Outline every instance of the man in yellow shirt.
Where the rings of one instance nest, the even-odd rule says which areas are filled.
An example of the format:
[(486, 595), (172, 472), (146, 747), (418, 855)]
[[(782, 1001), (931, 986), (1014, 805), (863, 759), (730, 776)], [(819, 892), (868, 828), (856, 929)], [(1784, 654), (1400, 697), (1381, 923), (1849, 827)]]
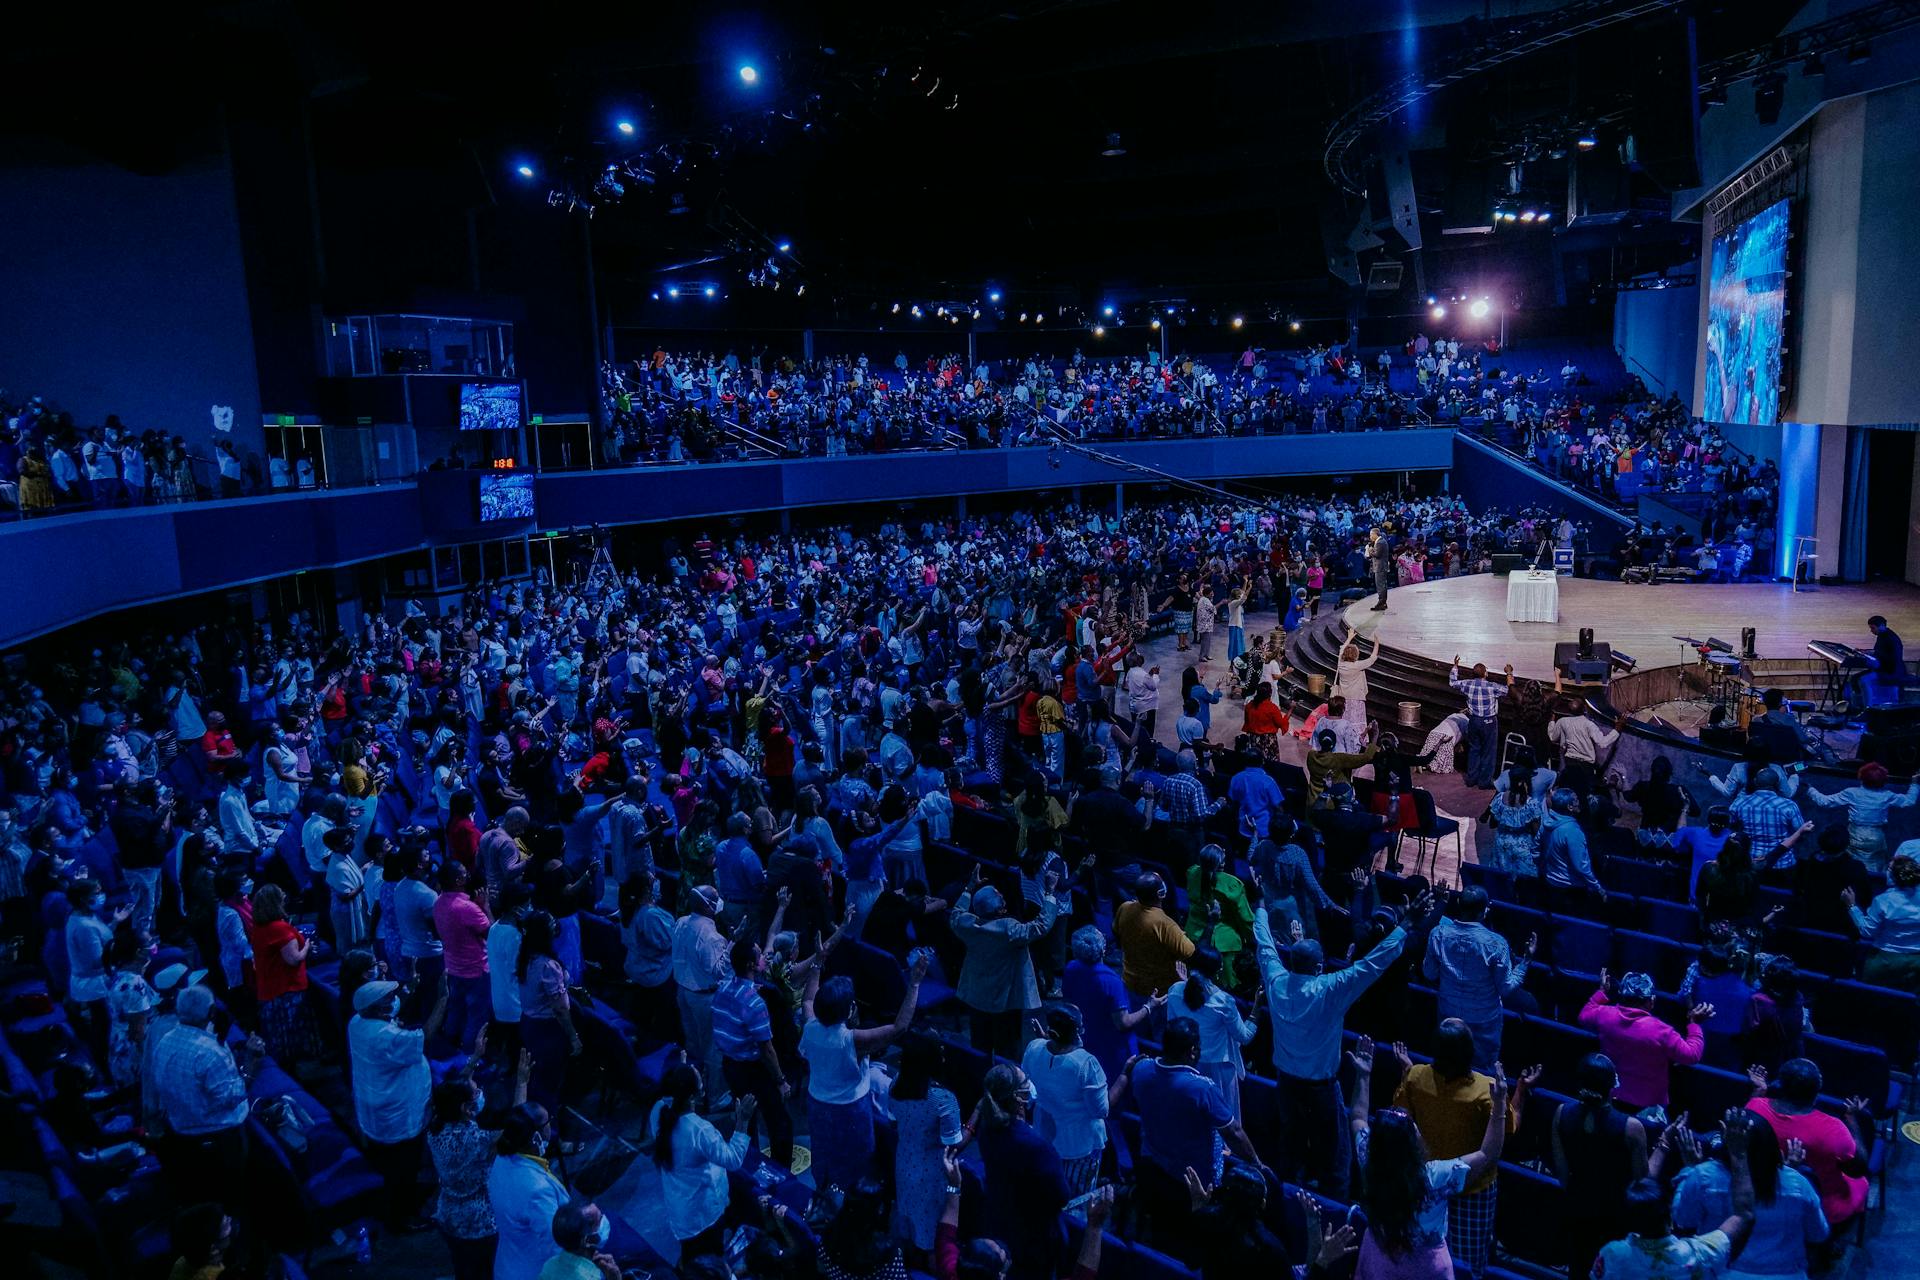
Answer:
[(1122, 980), (1128, 991), (1141, 1001), (1166, 992), (1178, 978), (1173, 966), (1192, 957), (1196, 944), (1164, 909), (1166, 885), (1157, 873), (1146, 873), (1136, 883), (1133, 900), (1119, 905), (1113, 915), (1113, 934), (1123, 953)]
[[(1403, 1070), (1393, 1103), (1412, 1114), (1432, 1161), (1460, 1158), (1480, 1149), (1491, 1115), (1491, 1077), (1472, 1070), (1474, 1040), (1468, 1025), (1457, 1018), (1442, 1021), (1434, 1039), (1432, 1064), (1413, 1064), (1404, 1043), (1395, 1043), (1394, 1052)], [(1496, 1170), (1490, 1168), (1449, 1202), (1447, 1240), (1453, 1260), (1461, 1271), (1483, 1276), (1489, 1263), (1497, 1197)], [(1523, 1072), (1508, 1098), (1507, 1133), (1516, 1131), (1528, 1091), (1541, 1072), (1535, 1066)]]

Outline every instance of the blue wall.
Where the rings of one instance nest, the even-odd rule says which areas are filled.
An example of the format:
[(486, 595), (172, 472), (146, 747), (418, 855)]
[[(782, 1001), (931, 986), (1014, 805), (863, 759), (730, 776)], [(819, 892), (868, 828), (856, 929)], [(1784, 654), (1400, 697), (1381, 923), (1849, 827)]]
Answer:
[(164, 176), (152, 177), (60, 155), (38, 153), (0, 157), (0, 186), (7, 194), (0, 252), (0, 384), (17, 393), (46, 395), (88, 426), (116, 413), (133, 430), (156, 429), (186, 437), (196, 455), (211, 456), (213, 404), (233, 407), (232, 443), (244, 455), (262, 449), (261, 409), (247, 292), (231, 177), (224, 158), (192, 162)]
[(341, 565), (385, 556), (424, 545), (420, 498), (412, 485), (128, 510), (12, 523), (0, 530), (0, 596), (9, 606), (0, 613), (0, 644), (15, 643), (115, 609), (216, 590), (311, 568)]
[(1658, 397), (1677, 392), (1683, 404), (1692, 405), (1696, 362), (1700, 297), (1697, 285), (1687, 287), (1629, 292), (1617, 295), (1615, 301), (1613, 346), (1626, 363), (1629, 373), (1638, 375)]
[[(411, 484), (49, 518), (0, 526), (0, 636), (0, 646), (15, 643), (111, 610), (439, 545), (516, 536), (532, 531), (537, 523), (479, 525), (476, 471), (428, 472)], [(1045, 448), (647, 468), (539, 476), (537, 527), (554, 529), (595, 522), (612, 525), (809, 506), (1059, 488), (1079, 484), (1156, 483), (1155, 478), (1067, 453), (1054, 470)], [(1121, 445), (1111, 453), (1192, 479), (1326, 475), (1401, 470), (1445, 470), (1452, 462), (1451, 430), (1437, 428), (1379, 433)]]

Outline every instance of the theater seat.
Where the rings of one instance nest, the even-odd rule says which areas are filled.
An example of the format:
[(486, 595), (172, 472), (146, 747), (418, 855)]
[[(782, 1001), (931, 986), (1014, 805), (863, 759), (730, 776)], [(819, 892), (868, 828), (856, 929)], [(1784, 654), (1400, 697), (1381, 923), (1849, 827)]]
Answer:
[(1560, 1227), (1565, 1204), (1560, 1184), (1552, 1177), (1504, 1160), (1500, 1165), (1497, 1183), (1496, 1239), (1501, 1251), (1533, 1264), (1546, 1267), (1565, 1266), (1565, 1241)]

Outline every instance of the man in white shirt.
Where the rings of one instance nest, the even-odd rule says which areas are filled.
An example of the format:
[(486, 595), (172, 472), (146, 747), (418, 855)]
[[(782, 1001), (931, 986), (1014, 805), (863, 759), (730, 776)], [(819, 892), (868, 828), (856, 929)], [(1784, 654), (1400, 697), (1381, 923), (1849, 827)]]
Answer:
[(446, 1014), (447, 986), (442, 975), (434, 1005), (423, 1029), (409, 1031), (394, 1021), (401, 988), (397, 982), (382, 980), (365, 983), (354, 992), (355, 1015), (348, 1028), (355, 1119), (363, 1137), (365, 1157), (384, 1178), (387, 1222), (390, 1231), (404, 1232), (423, 1229), (426, 1224), (417, 1220), (419, 1178), (432, 1077), (424, 1045), (437, 1034)]
[[(717, 1088), (724, 1092), (723, 1071), (712, 1033), (712, 1000), (717, 987), (731, 976), (727, 941), (714, 923), (724, 904), (714, 886), (697, 887), (688, 914), (677, 919), (673, 939), (673, 973), (688, 1060), (699, 1067), (710, 1091)], [(711, 1108), (726, 1106), (725, 1099), (709, 1099)]]

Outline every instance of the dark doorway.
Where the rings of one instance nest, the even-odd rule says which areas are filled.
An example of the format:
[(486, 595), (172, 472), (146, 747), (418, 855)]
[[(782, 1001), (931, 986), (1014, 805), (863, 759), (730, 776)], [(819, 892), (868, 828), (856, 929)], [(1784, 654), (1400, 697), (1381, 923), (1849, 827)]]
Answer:
[(1870, 437), (1867, 497), (1867, 544), (1866, 573), (1869, 580), (1880, 579), (1904, 580), (1907, 573), (1908, 530), (1913, 500), (1913, 470), (1916, 434), (1901, 430), (1873, 430)]

